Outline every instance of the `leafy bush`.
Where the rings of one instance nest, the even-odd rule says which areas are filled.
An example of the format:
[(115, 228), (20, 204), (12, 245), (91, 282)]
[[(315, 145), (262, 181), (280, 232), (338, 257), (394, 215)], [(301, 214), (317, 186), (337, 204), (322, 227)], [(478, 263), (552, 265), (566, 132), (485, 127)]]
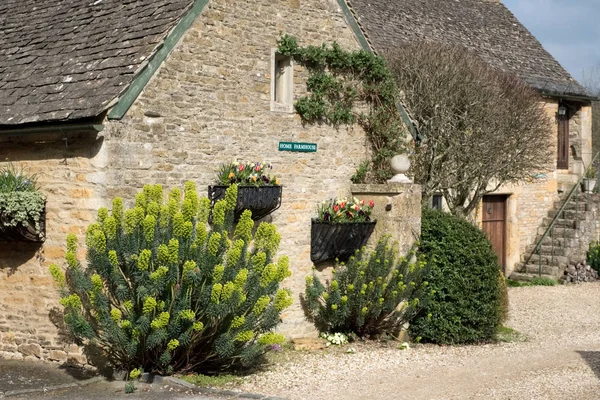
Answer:
[(62, 293), (61, 303), (65, 309), (65, 320), (74, 335), (88, 345), (103, 352), (113, 365), (128, 369), (139, 367), (146, 371), (165, 373), (190, 370), (212, 372), (232, 368), (250, 366), (274, 344), (283, 342), (284, 336), (271, 332), (279, 324), (281, 312), (292, 303), (290, 292), (280, 288), (280, 282), (289, 275), (289, 259), (283, 255), (276, 264), (272, 260), (281, 239), (273, 224), (261, 223), (252, 237), (253, 224), (250, 211), (245, 211), (230, 238), (237, 191), (237, 185), (229, 186), (225, 198), (214, 205), (212, 226), (207, 225), (210, 203), (207, 198), (198, 199), (194, 183), (187, 182), (182, 203), (180, 189), (170, 191), (168, 202), (163, 204), (162, 186), (147, 186), (136, 197), (135, 207), (124, 211), (122, 198), (113, 199), (111, 214), (106, 208), (99, 209), (97, 222), (88, 227), (86, 239), (88, 267), (84, 268), (77, 259), (77, 239), (73, 234), (67, 237), (66, 274), (55, 264), (49, 268)]
[(22, 169), (17, 169), (13, 164), (9, 164), (6, 166), (0, 168), (0, 193), (19, 192), (33, 192), (37, 190), (37, 176), (34, 174), (28, 174)]
[(5, 227), (15, 227), (19, 225), (26, 227), (30, 225), (35, 227), (37, 233), (41, 238), (43, 234), (40, 223), (45, 206), (45, 197), (37, 189), (37, 180), (35, 175), (26, 174), (23, 169), (18, 169), (11, 164), (0, 169), (0, 231)]
[(591, 242), (590, 245), (587, 255), (588, 264), (595, 270), (600, 273), (600, 243), (596, 242)]
[(508, 317), (509, 300), (507, 280), (502, 272), (499, 268), (498, 273), (498, 288), (500, 295), (500, 323), (503, 323), (507, 321)]
[(502, 291), (498, 274), (499, 268), (497, 257), (493, 251), (490, 243), (482, 231), (465, 220), (440, 211), (428, 210), (423, 212), (420, 253), (432, 261), (425, 278), (435, 292), (433, 297), (412, 321), (409, 331), (412, 337), (421, 337), (423, 341), (444, 344), (473, 343), (494, 339), (502, 318), (506, 313), (501, 295)]
[(383, 238), (372, 253), (363, 248), (348, 260), (347, 264), (342, 263), (335, 268), (333, 279), (324, 286), (315, 273), (306, 279), (305, 301), (308, 314), (320, 330), (332, 333), (340, 332), (356, 334), (361, 337), (395, 332), (414, 315), (421, 305), (422, 295), (426, 294), (428, 283), (422, 281), (422, 271), (425, 265), (422, 260), (413, 262), (401, 257), (397, 257), (397, 253), (389, 244), (389, 238)]

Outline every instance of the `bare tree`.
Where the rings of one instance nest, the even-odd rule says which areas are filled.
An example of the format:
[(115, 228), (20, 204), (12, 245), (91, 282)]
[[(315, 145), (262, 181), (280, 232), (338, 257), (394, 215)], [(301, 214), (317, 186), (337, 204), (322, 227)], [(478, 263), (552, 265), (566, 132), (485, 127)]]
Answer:
[(537, 92), (517, 78), (492, 68), (463, 48), (442, 46), (438, 44), (418, 43), (403, 47), (386, 56), (403, 94), (403, 99), (423, 140), (415, 149), (414, 164), (415, 180), (423, 186), (424, 203), (437, 191), (443, 194), (452, 213), (464, 217), (468, 217), (478, 205), (484, 195), (495, 191), (503, 184), (521, 182), (542, 171), (547, 171), (552, 160), (550, 119)]

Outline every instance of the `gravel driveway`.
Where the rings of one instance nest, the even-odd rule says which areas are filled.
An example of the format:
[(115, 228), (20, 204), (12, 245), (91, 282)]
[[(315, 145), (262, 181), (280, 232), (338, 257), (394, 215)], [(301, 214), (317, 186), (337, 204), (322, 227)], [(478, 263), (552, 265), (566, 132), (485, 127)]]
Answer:
[(510, 399), (572, 399), (583, 400), (600, 399), (600, 283), (572, 286), (509, 288), (510, 316), (506, 325), (527, 336), (528, 340), (489, 345), (456, 347), (420, 345), (407, 350), (398, 350), (396, 344), (385, 347), (378, 345), (354, 346), (357, 351), (354, 355), (329, 351), (321, 352), (290, 352), (283, 357), (289, 359), (265, 372), (249, 377), (242, 390), (297, 399)]

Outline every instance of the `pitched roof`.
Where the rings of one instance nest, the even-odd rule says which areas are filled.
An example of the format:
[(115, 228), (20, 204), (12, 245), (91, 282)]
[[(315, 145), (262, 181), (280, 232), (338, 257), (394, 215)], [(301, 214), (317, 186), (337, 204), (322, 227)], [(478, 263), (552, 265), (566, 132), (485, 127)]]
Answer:
[(477, 54), (492, 66), (516, 75), (533, 87), (548, 95), (555, 96), (590, 96), (587, 92), (542, 46), (538, 41), (499, 0), (348, 0), (360, 24), (374, 48), (378, 52), (389, 51), (399, 44), (424, 40), (453, 45), (462, 45)]
[(192, 0), (3, 0), (0, 3), (0, 125), (13, 125), (36, 122), (59, 121), (69, 121), (97, 116), (104, 112), (128, 85), (161, 43), (164, 38), (193, 4)]

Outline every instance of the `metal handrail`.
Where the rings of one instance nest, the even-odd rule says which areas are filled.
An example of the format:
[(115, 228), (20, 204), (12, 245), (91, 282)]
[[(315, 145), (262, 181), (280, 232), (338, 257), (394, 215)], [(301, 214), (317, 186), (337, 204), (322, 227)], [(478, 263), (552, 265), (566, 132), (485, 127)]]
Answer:
[[(564, 213), (568, 205), (577, 191), (580, 187), (583, 180), (586, 176), (590, 168), (593, 166), (600, 156), (600, 151), (595, 156), (590, 164), (586, 168), (584, 172), (577, 182), (573, 187), (559, 210), (542, 236), (529, 256), (524, 262), (522, 271), (526, 271), (529, 262), (534, 254), (538, 253), (540, 262), (538, 271), (538, 275), (541, 276), (541, 253), (540, 251), (544, 240), (553, 230), (555, 225), (562, 214), (564, 220)], [(554, 239), (552, 242), (552, 262), (554, 258)], [(564, 237), (566, 240), (566, 225), (564, 228)], [(576, 204), (576, 208), (575, 210), (577, 216), (577, 208), (578, 204)]]

